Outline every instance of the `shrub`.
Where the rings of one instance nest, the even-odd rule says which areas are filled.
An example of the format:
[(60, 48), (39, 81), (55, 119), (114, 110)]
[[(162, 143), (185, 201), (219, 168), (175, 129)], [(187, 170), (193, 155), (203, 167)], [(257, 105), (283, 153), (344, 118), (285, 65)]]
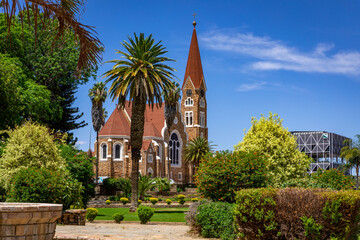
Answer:
[(158, 202), (158, 198), (151, 198), (149, 199), (152, 204), (154, 205)]
[(323, 189), (286, 188), (284, 189), (253, 189), (239, 191), (237, 194), (237, 200), (234, 212), (236, 227), (240, 237), (247, 239), (345, 239), (357, 239), (358, 226), (360, 221), (359, 215), (360, 211), (360, 194), (353, 190), (347, 190), (335, 191)]
[[(6, 190), (9, 190), (11, 178), (22, 169), (30, 167), (31, 168), (45, 168), (52, 171), (65, 171), (66, 165), (64, 159), (60, 156), (59, 151), (54, 141), (54, 137), (49, 134), (49, 129), (36, 123), (27, 122), (23, 125), (19, 126), (8, 132), (9, 136), (5, 150), (0, 159), (0, 185), (2, 184)], [(63, 174), (67, 176), (67, 173)]]
[(93, 222), (96, 217), (98, 214), (98, 210), (95, 208), (87, 208), (86, 218), (89, 222)]
[(10, 189), (8, 193), (8, 201), (17, 202), (54, 203), (63, 204), (64, 209), (68, 209), (71, 205), (82, 208), (83, 207), (81, 194), (82, 192), (82, 184), (65, 175), (61, 172), (48, 170), (43, 168), (39, 169), (29, 168), (27, 169), (23, 169), (15, 174), (10, 183)]
[(145, 223), (149, 222), (155, 211), (154, 209), (146, 206), (140, 206), (139, 208), (138, 206), (137, 213), (140, 220), (141, 224), (147, 224)]
[(183, 199), (185, 199), (185, 195), (180, 194), (180, 195), (177, 196), (177, 198), (178, 200)]
[(109, 195), (108, 200), (113, 201), (117, 201), (116, 198), (116, 196), (110, 196)]
[(334, 190), (351, 189), (355, 186), (354, 181), (349, 177), (344, 175), (344, 173), (336, 169), (330, 169), (332, 170), (319, 171), (303, 178), (296, 179), (292, 179), (285, 182), (282, 185), (283, 188), (288, 187), (315, 188), (326, 188)]
[(186, 214), (185, 216), (186, 224), (191, 228), (189, 229), (196, 232), (199, 234), (201, 234), (201, 228), (200, 226), (196, 224), (196, 215), (198, 214), (197, 207), (206, 202), (206, 200), (199, 202), (194, 202), (190, 204), (189, 210)]
[(84, 188), (82, 195), (82, 200), (85, 207), (90, 199), (94, 194), (95, 185), (93, 182), (94, 179), (93, 162), (95, 159), (88, 156), (86, 152), (80, 151), (72, 145), (61, 144), (57, 147), (59, 148), (61, 157), (66, 161), (66, 167), (73, 179), (75, 179), (79, 182), (81, 182)]
[(191, 201), (194, 202), (198, 202), (199, 201), (198, 198), (192, 198)]
[(200, 226), (201, 236), (208, 238), (220, 238), (225, 240), (229, 239), (235, 239), (236, 235), (234, 229), (233, 219), (232, 215), (233, 209), (233, 205), (228, 203), (218, 202), (212, 202), (208, 203), (205, 203), (198, 206), (197, 210), (198, 214), (196, 216), (196, 224)]
[(167, 206), (168, 204), (169, 206), (172, 202), (172, 200), (170, 199), (166, 199)]
[(121, 197), (123, 198), (120, 198), (120, 201), (124, 204), (122, 205), (126, 205), (129, 201), (129, 199), (125, 197)]
[(109, 205), (111, 204), (111, 201), (110, 200), (106, 200), (106, 204)]
[(180, 198), (178, 201), (178, 203), (182, 205), (186, 202), (184, 198)]
[(124, 214), (122, 213), (115, 213), (112, 217), (116, 223), (121, 223), (121, 220), (122, 222), (124, 218)]
[(197, 184), (199, 192), (203, 194), (206, 197), (216, 201), (235, 202), (235, 192), (241, 189), (265, 187), (266, 183), (268, 170), (267, 169), (267, 162), (265, 158), (256, 153), (248, 153), (240, 151), (234, 153), (226, 151), (227, 152), (221, 152), (214, 155), (207, 155), (206, 159), (200, 162), (197, 174), (195, 176), (195, 180)]
[(147, 202), (151, 201), (150, 200), (150, 197), (144, 197), (144, 201)]
[(138, 199), (138, 204), (139, 206), (142, 202), (142, 200)]
[(122, 196), (128, 198), (131, 196), (131, 183), (130, 179), (126, 178), (108, 178), (103, 181), (103, 183), (104, 187), (109, 191), (121, 191), (123, 192)]

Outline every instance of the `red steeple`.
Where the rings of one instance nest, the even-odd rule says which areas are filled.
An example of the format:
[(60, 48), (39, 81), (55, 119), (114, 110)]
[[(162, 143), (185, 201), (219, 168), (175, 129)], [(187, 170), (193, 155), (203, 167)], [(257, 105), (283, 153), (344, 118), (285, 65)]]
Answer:
[(196, 23), (194, 20), (193, 26), (194, 24), (194, 28), (191, 41), (190, 47), (187, 64), (185, 74), (184, 80), (182, 88), (183, 88), (186, 81), (189, 75), (195, 87), (196, 88), (200, 88), (201, 84), (203, 80), (203, 73), (201, 61), (199, 48), (197, 38), (196, 31), (195, 27)]

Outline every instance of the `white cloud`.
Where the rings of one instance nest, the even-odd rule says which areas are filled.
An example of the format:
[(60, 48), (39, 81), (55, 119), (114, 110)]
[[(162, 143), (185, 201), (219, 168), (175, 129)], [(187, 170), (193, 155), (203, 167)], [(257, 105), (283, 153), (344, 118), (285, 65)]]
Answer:
[(243, 84), (239, 86), (236, 90), (240, 92), (242, 92), (258, 90), (262, 89), (265, 84), (266, 86), (266, 82), (254, 82), (256, 83), (247, 84)]
[(257, 37), (250, 33), (228, 33), (221, 31), (213, 31), (205, 34), (200, 38), (208, 48), (219, 51), (226, 51), (259, 59), (254, 62), (250, 63), (247, 67), (254, 70), (285, 70), (301, 72), (326, 73), (353, 75), (360, 75), (360, 52), (356, 51), (341, 51), (330, 55), (328, 52), (334, 48), (334, 44), (326, 44), (322, 43), (318, 44), (312, 52), (303, 52), (293, 47), (290, 47), (280, 41), (276, 41), (266, 37)]
[(84, 141), (77, 141), (77, 144), (82, 145), (86, 144), (88, 142)]

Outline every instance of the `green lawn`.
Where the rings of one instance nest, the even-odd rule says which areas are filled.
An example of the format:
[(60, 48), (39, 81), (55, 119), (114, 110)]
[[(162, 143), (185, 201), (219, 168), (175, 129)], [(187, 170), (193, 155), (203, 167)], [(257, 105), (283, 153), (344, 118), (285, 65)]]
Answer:
[[(185, 222), (185, 214), (188, 210), (188, 208), (157, 208), (152, 218), (151, 217), (151, 221), (158, 222)], [(114, 214), (119, 212), (124, 213), (124, 221), (139, 221), (139, 219), (137, 215), (137, 213), (130, 213), (128, 208), (96, 208), (99, 212), (95, 220), (113, 220), (112, 217)]]

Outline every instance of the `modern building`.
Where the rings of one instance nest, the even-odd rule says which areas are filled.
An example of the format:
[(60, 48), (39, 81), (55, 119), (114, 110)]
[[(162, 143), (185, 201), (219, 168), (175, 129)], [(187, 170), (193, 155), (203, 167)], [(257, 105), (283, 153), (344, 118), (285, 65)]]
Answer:
[[(201, 137), (208, 138), (207, 119), (207, 108), (206, 93), (207, 89), (204, 78), (195, 26), (196, 22), (194, 20), (194, 26), (182, 89), (182, 97), (178, 104), (177, 113), (170, 130), (166, 124), (164, 114), (164, 104), (160, 108), (154, 107), (153, 109), (148, 106), (145, 112), (145, 120), (143, 140), (139, 170), (142, 175), (148, 174), (154, 177), (164, 177), (168, 176), (177, 183), (193, 183), (194, 165), (184, 161), (183, 157), (185, 147), (188, 141), (196, 137)], [(116, 107), (103, 127), (99, 132), (99, 142), (95, 144), (95, 150), (98, 143), (99, 145), (99, 175), (100, 181), (109, 177), (130, 177), (131, 171), (130, 130), (131, 123), (132, 105), (131, 104), (125, 104), (125, 108), (121, 109)]]
[(317, 171), (320, 169), (326, 170), (328, 169), (337, 168), (344, 163), (344, 159), (340, 157), (341, 148), (345, 146), (344, 143), (345, 140), (350, 139), (348, 138), (334, 133), (323, 131), (292, 131), (291, 133), (297, 137), (297, 144), (300, 151), (305, 153), (315, 161), (309, 165), (309, 174)]

